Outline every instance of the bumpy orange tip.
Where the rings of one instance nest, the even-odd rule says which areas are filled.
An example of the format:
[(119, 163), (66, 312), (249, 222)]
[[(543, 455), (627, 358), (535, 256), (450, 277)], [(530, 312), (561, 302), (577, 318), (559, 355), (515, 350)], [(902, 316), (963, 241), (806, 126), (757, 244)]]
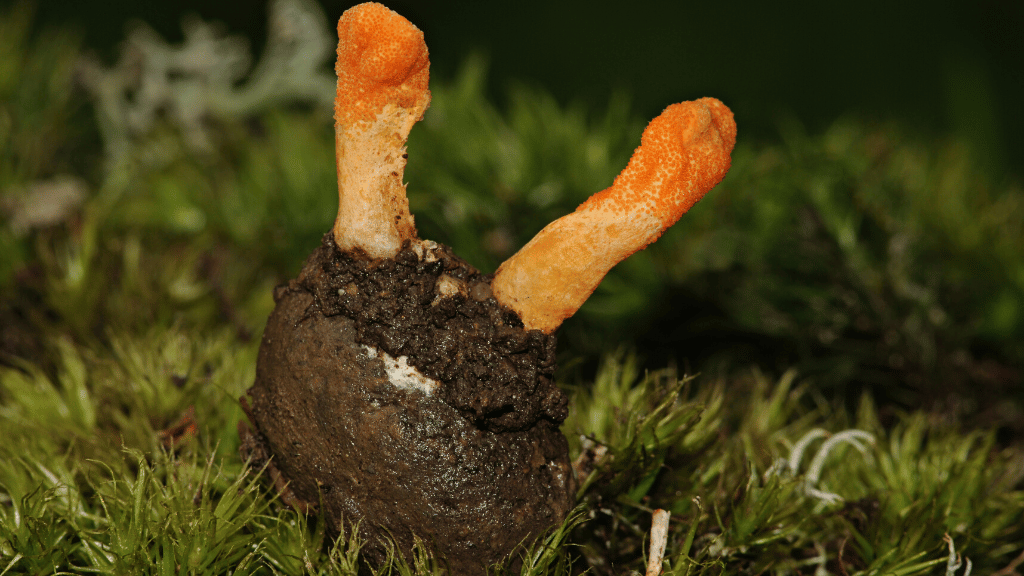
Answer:
[(429, 70), (428, 52), (422, 31), (399, 14), (378, 3), (359, 4), (344, 12), (337, 26), (339, 39), (336, 68), (338, 84), (335, 106), (335, 119), (338, 123), (351, 126), (359, 122), (372, 122), (389, 102), (403, 108), (413, 108), (428, 88)]
[(430, 102), (428, 51), (421, 31), (402, 16), (377, 3), (364, 3), (347, 10), (338, 22), (339, 39), (336, 70), (338, 79), (335, 109), (339, 198), (339, 212), (333, 230), (336, 243), (341, 250), (361, 250), (373, 258), (394, 257), (404, 240), (416, 238), (416, 232), (402, 180), (405, 166), (404, 147), (412, 126), (421, 119)]
[(518, 313), (527, 327), (550, 333), (579, 308), (614, 265), (654, 241), (724, 177), (731, 164), (731, 152), (736, 142), (736, 126), (731, 111), (714, 97), (671, 105), (645, 128), (641, 142), (627, 166), (610, 187), (594, 195), (578, 207), (576, 211), (549, 224), (518, 252), (500, 266), (491, 285), (495, 297)]

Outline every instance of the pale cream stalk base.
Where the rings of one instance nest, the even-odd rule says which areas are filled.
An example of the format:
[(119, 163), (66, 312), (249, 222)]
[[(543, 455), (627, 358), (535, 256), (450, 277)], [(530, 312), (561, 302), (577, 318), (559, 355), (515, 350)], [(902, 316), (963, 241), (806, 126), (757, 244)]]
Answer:
[(389, 103), (373, 122), (361, 122), (353, 126), (336, 126), (337, 168), (339, 187), (339, 212), (332, 231), (339, 250), (348, 251), (359, 248), (372, 258), (390, 258), (395, 256), (405, 240), (417, 238), (413, 217), (410, 213), (405, 185), (402, 181), (406, 163), (405, 142), (412, 127), (427, 108), (429, 97), (419, 110), (411, 111)]

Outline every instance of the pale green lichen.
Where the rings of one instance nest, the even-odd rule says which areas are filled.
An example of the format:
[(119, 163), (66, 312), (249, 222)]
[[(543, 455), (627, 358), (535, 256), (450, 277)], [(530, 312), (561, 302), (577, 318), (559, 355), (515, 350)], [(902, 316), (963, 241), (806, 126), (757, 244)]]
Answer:
[(963, 566), (964, 570), (963, 576), (970, 576), (972, 571), (973, 564), (969, 558), (962, 558), (956, 552), (953, 538), (945, 534), (942, 539), (948, 545), (948, 556), (946, 564), (946, 576), (956, 576), (956, 572)]
[(862, 454), (866, 454), (866, 447), (860, 442), (862, 440), (874, 445), (875, 440), (874, 436), (866, 431), (851, 429), (832, 434), (820, 428), (815, 428), (803, 435), (793, 446), (787, 460), (779, 460), (768, 472), (778, 474), (784, 471), (793, 474), (798, 473), (803, 456), (809, 445), (814, 441), (821, 438), (827, 438), (813, 458), (804, 476), (804, 489), (807, 495), (818, 499), (827, 504), (835, 504), (844, 501), (843, 497), (831, 492), (820, 490), (816, 487), (825, 465), (826, 460), (836, 447), (844, 443), (851, 445)]
[[(193, 18), (183, 21), (184, 42), (179, 46), (170, 45), (144, 24), (137, 25), (129, 34), (119, 62), (110, 69), (91, 59), (83, 60), (80, 79), (94, 97), (98, 124), (103, 134), (109, 167), (116, 166), (142, 138), (154, 128), (160, 118), (165, 118), (177, 129), (192, 148), (200, 152), (212, 150), (211, 122), (226, 116), (238, 117), (263, 111), (274, 105), (297, 101), (310, 102), (328, 108), (333, 104), (334, 77), (327, 65), (331, 60), (334, 41), (322, 10), (311, 0), (274, 0), (271, 4), (267, 45), (262, 58), (251, 71), (248, 43), (244, 38), (226, 35), (215, 25)], [(151, 153), (159, 158), (159, 150)]]

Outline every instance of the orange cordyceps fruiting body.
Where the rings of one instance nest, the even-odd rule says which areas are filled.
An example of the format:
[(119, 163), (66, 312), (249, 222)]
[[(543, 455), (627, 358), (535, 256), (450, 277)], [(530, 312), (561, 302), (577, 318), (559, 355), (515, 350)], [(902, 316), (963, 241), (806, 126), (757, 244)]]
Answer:
[(611, 186), (549, 225), (491, 275), (481, 273), (440, 244), (418, 238), (403, 182), (408, 134), (430, 105), (428, 53), (422, 32), (403, 17), (375, 2), (349, 8), (339, 20), (335, 123), (339, 208), (334, 227), (304, 264), (297, 278), (274, 290), (275, 305), (261, 341), (254, 384), (241, 400), (248, 419), (240, 423), (241, 451), (257, 468), (264, 467), (287, 503), (304, 511), (319, 510), (336, 536), (359, 524), (360, 558), (374, 566), (398, 552), (409, 558), (416, 541), (427, 542), (452, 575), (484, 574), (496, 562), (518, 563), (516, 550), (564, 520), (574, 505), (577, 484), (560, 426), (568, 414), (567, 397), (554, 381), (557, 327), (584, 302), (612, 266), (651, 243), (726, 175), (737, 132), (730, 110), (713, 97), (672, 105), (649, 124), (631, 161)]

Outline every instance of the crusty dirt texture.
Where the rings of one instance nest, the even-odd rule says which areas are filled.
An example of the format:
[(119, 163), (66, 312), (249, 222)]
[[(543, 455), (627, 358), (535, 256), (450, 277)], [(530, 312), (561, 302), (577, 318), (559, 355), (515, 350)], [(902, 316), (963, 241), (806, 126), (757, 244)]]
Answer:
[[(525, 331), (515, 314), (501, 308), (490, 295), (489, 280), (441, 247), (406, 246), (394, 259), (373, 261), (337, 251), (328, 235), (304, 266), (299, 278), (276, 292), (277, 307), (269, 319), (259, 353), (256, 380), (246, 399), (251, 426), (242, 424), (242, 452), (258, 466), (270, 458), (270, 474), (280, 486), (287, 482), (286, 501), (299, 506), (320, 506), (337, 532), (360, 520), (360, 533), (367, 542), (362, 555), (372, 564), (383, 558), (388, 533), (408, 555), (415, 533), (446, 558), (452, 574), (483, 574), (485, 565), (500, 561), (516, 546), (564, 519), (573, 504), (574, 487), (565, 439), (557, 428), (566, 415), (566, 398), (552, 383), (554, 339), (537, 331)], [(365, 345), (402, 357), (441, 384), (434, 393), (392, 385), (380, 360), (367, 354)]]

